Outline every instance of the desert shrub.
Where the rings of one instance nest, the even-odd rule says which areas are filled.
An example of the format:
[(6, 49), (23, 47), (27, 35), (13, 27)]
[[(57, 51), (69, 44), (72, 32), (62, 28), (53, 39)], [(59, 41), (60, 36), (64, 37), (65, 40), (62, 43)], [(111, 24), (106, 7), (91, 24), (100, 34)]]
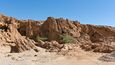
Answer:
[(43, 37), (37, 36), (36, 39), (36, 41), (41, 41), (39, 40), (46, 41), (49, 39), (47, 37)]
[(75, 41), (75, 40), (72, 36), (64, 34), (65, 35), (59, 35), (59, 41), (62, 43), (74, 43)]

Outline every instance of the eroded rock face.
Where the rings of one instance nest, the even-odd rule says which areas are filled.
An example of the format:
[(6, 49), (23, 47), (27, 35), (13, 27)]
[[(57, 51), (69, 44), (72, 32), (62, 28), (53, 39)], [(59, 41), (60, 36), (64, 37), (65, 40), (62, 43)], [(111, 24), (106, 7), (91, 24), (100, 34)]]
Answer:
[(73, 22), (67, 19), (66, 20), (61, 18), (57, 19), (50, 17), (48, 17), (48, 18), (43, 24), (40, 29), (41, 29), (41, 31), (42, 35), (48, 37), (48, 38), (50, 41), (53, 40), (58, 40), (58, 36), (62, 34), (65, 34), (70, 35), (74, 37), (79, 37), (80, 35), (81, 28), (78, 26), (78, 27), (72, 23)]
[(5, 25), (1, 26), (0, 31), (0, 42), (3, 42), (1, 43), (0, 44), (0, 46), (6, 45), (4, 46), (10, 46), (11, 48), (10, 52), (22, 52), (27, 50), (34, 49), (35, 51), (39, 51), (38, 50), (34, 44), (35, 43), (31, 43), (33, 42), (27, 40), (27, 39), (22, 36), (21, 35), (18, 31), (17, 29), (19, 24), (19, 21), (13, 18), (4, 16), (5, 15), (0, 15), (0, 24), (1, 22), (4, 23), (4, 24)]
[[(42, 21), (26, 20), (18, 20), (14, 18), (10, 17), (7, 17), (3, 15), (0, 15), (0, 40), (2, 43), (0, 45), (6, 45), (11, 46), (11, 52), (19, 52), (31, 49), (36, 49), (36, 46), (34, 45), (36, 37), (39, 36), (47, 37), (48, 39), (48, 41), (42, 43), (41, 46), (47, 45), (45, 47), (53, 46), (54, 49), (55, 45), (56, 44), (52, 44), (55, 42), (58, 46), (62, 45), (59, 43), (59, 36), (64, 34), (72, 36), (76, 41), (76, 45), (78, 45), (83, 49), (89, 51), (91, 50), (95, 52), (111, 52), (115, 50), (115, 28), (108, 26), (100, 26), (85, 24), (81, 24), (77, 21), (71, 21), (67, 19), (60, 18), (56, 19), (52, 17), (47, 17), (49, 18), (45, 21), (41, 22)], [(29, 38), (33, 39), (33, 41), (29, 39)], [(14, 50), (15, 49), (17, 50)]]
[[(83, 49), (88, 50), (94, 50), (94, 52), (111, 52), (115, 50), (114, 48), (115, 46), (113, 46), (112, 47), (111, 42), (115, 42), (115, 29), (109, 26), (103, 26), (91, 25), (87, 24), (85, 25), (75, 21), (71, 21), (67, 19), (61, 19), (63, 18), (56, 19), (52, 17), (48, 17), (48, 18), (43, 24), (42, 26), (41, 24), (40, 30), (43, 36), (44, 36), (48, 37), (49, 41), (55, 40), (58, 41), (58, 36), (64, 34), (70, 35), (70, 36), (74, 37)], [(96, 45), (100, 44), (99, 45), (99, 46)]]
[(107, 26), (103, 26), (89, 25), (83, 25), (81, 26), (82, 28), (82, 32), (80, 33), (84, 34), (88, 34), (90, 37), (91, 41), (95, 43), (95, 42), (99, 42), (110, 41), (115, 41), (114, 39), (115, 37), (115, 29), (111, 28), (113, 27)]
[(115, 47), (113, 44), (112, 46), (112, 42), (115, 42), (115, 29), (109, 26), (101, 26), (91, 25), (87, 24), (89, 25), (83, 25), (81, 26), (82, 30), (81, 35), (82, 36), (86, 34), (91, 38), (88, 39), (92, 42), (83, 44), (80, 46), (86, 50), (94, 50), (94, 52), (105, 52), (105, 53), (114, 51), (115, 50), (114, 46)]
[(39, 36), (40, 32), (39, 27), (40, 29), (40, 24), (42, 24), (38, 21), (30, 20), (23, 20), (19, 22), (20, 26), (19, 26), (18, 30), (21, 34), (22, 36), (26, 36), (30, 38), (35, 39), (36, 36)]

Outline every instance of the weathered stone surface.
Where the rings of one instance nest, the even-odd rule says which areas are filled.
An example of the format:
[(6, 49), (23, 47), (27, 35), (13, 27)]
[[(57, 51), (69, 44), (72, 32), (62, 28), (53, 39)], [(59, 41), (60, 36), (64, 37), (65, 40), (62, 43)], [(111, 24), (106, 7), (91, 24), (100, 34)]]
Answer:
[(1, 15), (0, 16), (0, 20), (2, 20), (2, 22), (6, 25), (4, 25), (0, 27), (5, 27), (1, 29), (0, 32), (0, 42), (4, 42), (2, 43), (0, 43), (0, 46), (6, 45), (11, 47), (10, 53), (11, 52), (22, 52), (27, 50), (34, 49), (35, 51), (39, 51), (38, 50), (34, 44), (35, 43), (33, 43), (29, 41), (25, 38), (22, 36), (21, 35), (18, 31), (17, 29), (19, 24), (18, 22), (19, 21), (13, 18), (9, 17), (8, 17)]
[(112, 52), (109, 54), (103, 55), (103, 56), (99, 58), (99, 60), (109, 62), (115, 62), (115, 51), (113, 52)]
[(39, 46), (46, 49), (47, 51), (52, 52), (57, 52), (61, 50), (62, 47), (63, 49), (63, 44), (59, 44), (57, 41), (53, 41), (49, 42), (48, 41), (44, 42), (43, 41), (39, 41), (37, 44), (37, 46)]
[[(82, 30), (81, 35), (82, 36), (86, 35), (86, 33), (89, 37), (89, 40), (88, 38), (86, 39), (90, 41), (88, 42), (90, 43), (86, 44), (86, 48), (84, 43), (82, 46), (83, 47), (85, 47), (86, 51), (89, 47), (91, 49), (89, 50), (94, 50), (94, 52), (111, 52), (115, 50), (114, 46), (115, 47), (113, 44), (112, 46), (112, 42), (115, 42), (115, 29), (109, 26), (101, 26), (91, 25), (87, 24), (89, 25), (81, 25)], [(80, 40), (83, 39), (82, 37)], [(85, 42), (85, 39), (84, 40)]]
[[(4, 15), (0, 15), (0, 41), (4, 42), (3, 43), (3, 44), (10, 45), (11, 45), (12, 48), (17, 48), (17, 50), (12, 50), (16, 52), (19, 52), (24, 51), (30, 49), (34, 49), (35, 47), (34, 43), (35, 44), (38, 46), (44, 46), (44, 48), (49, 48), (51, 45), (51, 48), (57, 47), (55, 48), (61, 47), (59, 46), (63, 44), (60, 44), (59, 41), (59, 36), (64, 34), (72, 36), (76, 41), (77, 44), (75, 45), (78, 45), (85, 50), (91, 50), (95, 52), (111, 52), (115, 50), (115, 28), (108, 26), (101, 26), (85, 24), (81, 24), (77, 21), (71, 21), (67, 19), (60, 18), (56, 19), (52, 17), (47, 17), (49, 18), (45, 21), (41, 22), (42, 21), (26, 20), (18, 20), (14, 18), (5, 16)], [(44, 42), (40, 41), (39, 44), (36, 44), (35, 42), (37, 36), (46, 37), (48, 38), (48, 41)], [(34, 41), (30, 40), (29, 38), (33, 39)], [(58, 41), (56, 42), (51, 42), (53, 41)], [(2, 43), (0, 44), (2, 45)], [(65, 47), (66, 49), (66, 46)]]
[(39, 27), (40, 29), (40, 24), (42, 24), (38, 21), (30, 20), (23, 20), (19, 22), (20, 24), (19, 29), (18, 27), (18, 31), (22, 34), (20, 35), (26, 36), (30, 38), (35, 39), (36, 36), (39, 36), (40, 32)]
[(79, 37), (80, 35), (80, 30), (81, 32), (80, 28), (81, 29), (78, 25), (78, 27), (72, 23), (73, 22), (67, 19), (66, 20), (61, 18), (57, 19), (56, 19), (52, 17), (48, 17), (48, 18), (43, 24), (41, 27), (41, 31), (42, 35), (47, 36), (50, 41), (53, 40), (57, 40), (59, 35), (63, 34), (67, 34), (72, 36), (75, 37)]

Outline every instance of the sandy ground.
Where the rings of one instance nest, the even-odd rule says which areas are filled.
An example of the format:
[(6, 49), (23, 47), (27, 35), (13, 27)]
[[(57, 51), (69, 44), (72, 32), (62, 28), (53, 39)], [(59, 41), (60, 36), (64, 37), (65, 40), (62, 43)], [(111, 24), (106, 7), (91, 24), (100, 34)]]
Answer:
[(45, 52), (45, 50), (41, 48), (39, 48), (40, 50), (40, 52), (37, 52), (37, 53), (33, 51), (28, 51), (21, 53), (4, 53), (0, 54), (0, 65), (115, 65), (115, 62), (109, 62), (99, 61), (98, 58), (104, 54), (95, 53), (91, 52), (85, 52), (81, 50), (77, 50), (79, 51), (73, 53), (73, 52), (68, 53), (66, 56), (60, 55), (55, 54), (57, 53), (53, 53)]

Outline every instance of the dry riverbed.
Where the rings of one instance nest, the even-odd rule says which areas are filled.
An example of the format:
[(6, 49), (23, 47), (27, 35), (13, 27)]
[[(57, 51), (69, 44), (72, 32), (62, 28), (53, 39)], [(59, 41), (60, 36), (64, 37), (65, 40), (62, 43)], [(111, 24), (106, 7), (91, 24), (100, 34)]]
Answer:
[(78, 50), (77, 52), (70, 52), (66, 55), (65, 56), (56, 54), (57, 53), (53, 53), (45, 52), (45, 49), (39, 48), (41, 50), (38, 52), (37, 53), (31, 50), (32, 51), (28, 51), (21, 53), (1, 53), (0, 56), (0, 65), (115, 65), (115, 62), (106, 62), (98, 60), (98, 58), (102, 56), (103, 55), (105, 54), (94, 53), (92, 52), (86, 52), (82, 50)]

